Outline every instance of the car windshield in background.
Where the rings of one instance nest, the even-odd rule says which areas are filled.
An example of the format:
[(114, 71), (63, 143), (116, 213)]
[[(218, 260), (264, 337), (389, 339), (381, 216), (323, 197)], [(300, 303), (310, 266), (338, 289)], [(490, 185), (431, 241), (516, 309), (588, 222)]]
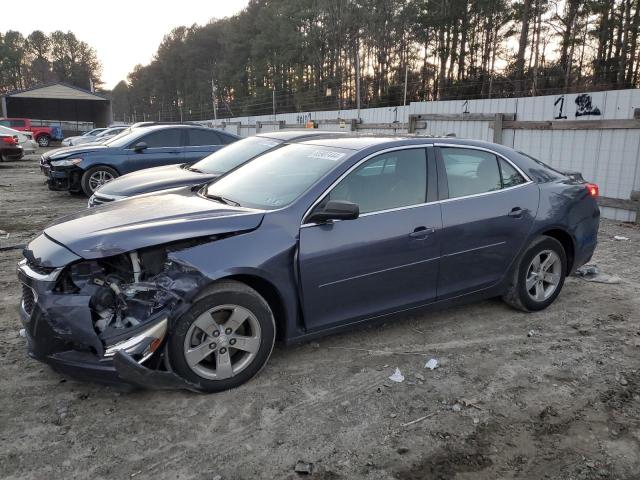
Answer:
[(121, 147), (127, 144), (127, 142), (121, 140), (124, 138), (129, 136), (129, 134), (133, 132), (133, 128), (129, 127), (102, 144), (112, 147)]
[(347, 158), (348, 153), (339, 149), (302, 145), (288, 145), (268, 152), (209, 185), (206, 191), (208, 197), (221, 202), (253, 208), (272, 210), (289, 205), (327, 173)]
[(221, 174), (229, 171), (254, 157), (259, 155), (281, 144), (282, 142), (270, 139), (258, 137), (251, 137), (233, 143), (217, 151), (192, 165), (189, 169), (200, 172), (215, 174)]

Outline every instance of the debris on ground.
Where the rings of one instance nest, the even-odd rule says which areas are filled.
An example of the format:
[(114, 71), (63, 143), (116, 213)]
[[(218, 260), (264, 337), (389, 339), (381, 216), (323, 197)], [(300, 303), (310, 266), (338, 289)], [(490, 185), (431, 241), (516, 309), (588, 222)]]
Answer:
[(616, 240), (621, 241), (625, 241), (629, 240), (629, 238), (624, 236), (619, 235), (615, 235), (614, 238)]
[(619, 284), (621, 281), (620, 277), (603, 273), (597, 265), (592, 263), (590, 264), (586, 264), (580, 267), (575, 271), (575, 275), (578, 276), (587, 281), (600, 283), (611, 284)]
[(528, 337), (533, 337), (535, 334), (536, 333), (535, 330), (529, 330), (527, 334)]
[(404, 447), (398, 447), (397, 449), (397, 453), (401, 455), (405, 454), (409, 452), (409, 448), (402, 446)]
[(303, 461), (299, 460), (295, 465), (294, 470), (296, 473), (301, 474), (309, 475), (312, 473), (313, 467), (313, 463)]
[(26, 338), (26, 330), (23, 328), (19, 330), (19, 336), (23, 338)]
[(396, 366), (396, 369), (394, 373), (389, 377), (389, 380), (399, 383), (403, 382), (405, 378), (402, 374), (400, 370)]
[(425, 368), (429, 368), (427, 369), (433, 370), (438, 367), (438, 362), (435, 358), (431, 358), (431, 359), (427, 361), (424, 367)]
[(456, 403), (452, 406), (452, 410), (455, 412), (460, 412), (462, 410), (462, 406), (458, 403)]
[(464, 406), (468, 408), (470, 407), (474, 408), (478, 410), (482, 410), (482, 408), (478, 405), (478, 401), (475, 399), (470, 399), (462, 398), (457, 402)]
[(555, 417), (559, 416), (557, 411), (554, 407), (550, 406), (546, 406), (539, 414), (539, 418), (543, 420), (551, 416)]
[(412, 421), (405, 423), (400, 426), (405, 427), (406, 427), (420, 422), (433, 416), (437, 413), (435, 412), (418, 418)]

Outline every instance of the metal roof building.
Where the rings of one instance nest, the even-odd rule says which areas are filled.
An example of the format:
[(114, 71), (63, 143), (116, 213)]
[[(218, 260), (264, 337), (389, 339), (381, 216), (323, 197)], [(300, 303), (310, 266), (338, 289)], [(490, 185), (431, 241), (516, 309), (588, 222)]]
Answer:
[(11, 92), (0, 97), (1, 117), (25, 118), (66, 122), (88, 122), (93, 123), (95, 127), (106, 127), (112, 122), (111, 100), (101, 95), (72, 85), (59, 82), (37, 86), (29, 89)]

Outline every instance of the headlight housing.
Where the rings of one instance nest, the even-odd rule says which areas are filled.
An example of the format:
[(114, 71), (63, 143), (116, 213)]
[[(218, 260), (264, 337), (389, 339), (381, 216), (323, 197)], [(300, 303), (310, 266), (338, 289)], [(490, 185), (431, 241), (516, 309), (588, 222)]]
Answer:
[(57, 167), (66, 167), (76, 165), (80, 163), (84, 159), (80, 158), (71, 158), (69, 159), (59, 160), (55, 160), (50, 162), (52, 166)]

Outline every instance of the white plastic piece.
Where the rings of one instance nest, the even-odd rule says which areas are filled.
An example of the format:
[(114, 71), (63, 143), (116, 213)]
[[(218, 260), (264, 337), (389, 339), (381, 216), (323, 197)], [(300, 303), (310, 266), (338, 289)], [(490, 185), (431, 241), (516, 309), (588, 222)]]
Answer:
[(431, 358), (431, 359), (427, 361), (424, 367), (425, 368), (429, 368), (427, 369), (433, 370), (438, 367), (438, 362), (435, 358)]
[(396, 368), (395, 372), (389, 377), (390, 380), (394, 382), (400, 383), (404, 381), (405, 378), (400, 371), (399, 368)]

